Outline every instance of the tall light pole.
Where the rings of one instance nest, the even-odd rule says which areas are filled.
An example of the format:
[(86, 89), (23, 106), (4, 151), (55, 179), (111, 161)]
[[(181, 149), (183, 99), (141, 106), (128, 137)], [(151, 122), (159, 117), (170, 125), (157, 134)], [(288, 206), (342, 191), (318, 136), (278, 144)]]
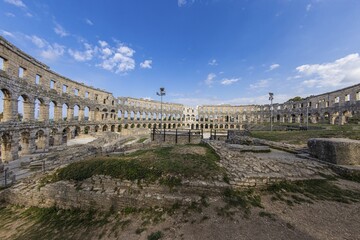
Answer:
[(271, 102), (271, 106), (270, 104), (271, 109), (270, 124), (270, 128), (272, 132), (273, 129), (273, 102), (274, 96), (273, 98), (274, 94), (270, 92), (269, 93), (269, 99)]
[(157, 95), (161, 97), (161, 117), (160, 130), (162, 127), (162, 97), (165, 96), (166, 92), (165, 93), (165, 89), (164, 87), (160, 87), (160, 91), (156, 93)]

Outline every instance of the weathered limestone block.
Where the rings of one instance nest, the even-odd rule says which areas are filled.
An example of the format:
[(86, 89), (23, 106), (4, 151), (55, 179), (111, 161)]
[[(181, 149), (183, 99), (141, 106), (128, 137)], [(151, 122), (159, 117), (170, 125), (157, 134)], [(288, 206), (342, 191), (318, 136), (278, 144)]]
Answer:
[(310, 154), (324, 161), (337, 164), (344, 165), (360, 165), (360, 141), (341, 138), (315, 138), (308, 140), (308, 145)]

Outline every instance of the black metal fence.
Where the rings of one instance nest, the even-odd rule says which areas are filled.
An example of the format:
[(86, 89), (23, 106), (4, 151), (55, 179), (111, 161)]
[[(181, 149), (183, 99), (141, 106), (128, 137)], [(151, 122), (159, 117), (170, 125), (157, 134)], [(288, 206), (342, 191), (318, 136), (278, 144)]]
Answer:
[(195, 130), (165, 129), (161, 129), (153, 128), (152, 130), (151, 137), (152, 141), (165, 142), (173, 143), (177, 144), (196, 143), (200, 143), (203, 138), (203, 130)]

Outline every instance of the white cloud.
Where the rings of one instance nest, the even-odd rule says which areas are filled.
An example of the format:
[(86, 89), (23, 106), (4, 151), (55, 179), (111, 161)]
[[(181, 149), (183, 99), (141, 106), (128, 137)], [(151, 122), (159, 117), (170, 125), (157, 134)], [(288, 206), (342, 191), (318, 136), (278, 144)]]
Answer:
[(1, 30), (0, 33), (1, 31), (1, 35), (9, 37), (15, 37), (12, 33), (4, 30)]
[(8, 17), (15, 17), (15, 14), (14, 14), (10, 12), (6, 12), (5, 15)]
[(84, 43), (85, 50), (83, 51), (69, 49), (68, 52), (76, 61), (82, 62), (92, 60), (94, 55), (97, 50), (97, 47), (93, 48), (90, 44)]
[(218, 65), (217, 60), (215, 59), (211, 59), (213, 60), (210, 60), (208, 64), (212, 66), (214, 66)]
[(250, 84), (250, 89), (256, 89), (263, 88), (268, 86), (269, 79), (264, 79), (262, 80), (261, 80), (253, 84)]
[(51, 45), (48, 45), (46, 49), (41, 52), (40, 54), (43, 58), (51, 60), (54, 60), (63, 55), (65, 50), (65, 47), (56, 43), (55, 43)]
[(34, 16), (30, 13), (28, 11), (25, 15), (26, 17), (30, 17), (30, 18)]
[(214, 82), (214, 80), (216, 76), (217, 75), (213, 73), (209, 73), (211, 74), (208, 74), (207, 79), (204, 81), (206, 85), (211, 86), (212, 86), (212, 85)]
[(181, 7), (185, 5), (186, 5), (187, 1), (188, 0), (178, 0), (178, 6)]
[(239, 81), (241, 79), (239, 78), (234, 78), (230, 79), (224, 78), (223, 80), (222, 78), (221, 84), (224, 85), (231, 85)]
[(31, 35), (33, 36), (27, 36), (27, 38), (31, 40), (33, 44), (37, 46), (38, 48), (42, 48), (46, 46), (47, 44), (47, 42), (43, 39), (42, 39), (39, 37), (35, 35)]
[(343, 87), (359, 83), (360, 75), (360, 58), (358, 53), (350, 54), (342, 58), (338, 59), (333, 62), (320, 64), (316, 64), (310, 65), (308, 64), (297, 67), (296, 69), (301, 77), (305, 79), (302, 84), (308, 87)]
[(152, 66), (152, 60), (145, 60), (144, 62), (140, 63), (140, 67), (144, 69), (151, 69), (152, 68), (151, 64)]
[(312, 4), (307, 4), (306, 9), (307, 13), (308, 12), (311, 10), (312, 6)]
[(55, 22), (54, 24), (55, 24), (54, 30), (56, 34), (57, 34), (62, 37), (68, 36), (69, 34), (61, 25)]
[(26, 5), (20, 0), (4, 0), (4, 2), (14, 5), (18, 7), (26, 8)]
[(40, 56), (45, 59), (52, 60), (54, 60), (63, 55), (65, 50), (65, 47), (56, 43), (51, 44), (46, 41), (46, 40), (39, 37), (35, 35), (31, 35), (33, 36), (26, 36), (26, 38), (30, 40), (34, 45), (40, 49)]
[(278, 64), (273, 64), (269, 67), (268, 71), (271, 71), (280, 67), (280, 65)]
[(131, 71), (135, 69), (135, 61), (133, 57), (134, 53), (135, 55), (135, 50), (129, 47), (124, 44), (119, 44), (119, 46), (115, 48), (116, 47), (111, 47), (107, 42), (99, 40), (101, 41), (98, 42), (100, 46), (100, 57), (103, 61), (101, 63), (97, 64), (97, 66), (109, 71), (117, 73), (125, 73), (129, 71)]
[(92, 21), (91, 20), (86, 18), (85, 21), (85, 23), (91, 26), (93, 26), (94, 25)]

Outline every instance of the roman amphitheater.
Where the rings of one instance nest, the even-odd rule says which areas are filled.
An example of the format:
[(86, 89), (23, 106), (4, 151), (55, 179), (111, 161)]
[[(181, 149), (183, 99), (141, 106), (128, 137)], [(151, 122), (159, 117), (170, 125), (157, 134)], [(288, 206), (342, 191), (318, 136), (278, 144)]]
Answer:
[[(161, 102), (157, 101), (127, 97), (115, 97), (109, 92), (74, 81), (54, 72), (47, 66), (22, 51), (3, 38), (0, 38), (0, 85), (2, 96), (2, 110), (0, 128), (1, 162), (8, 162), (16, 159), (20, 156), (36, 152), (47, 151), (53, 146), (64, 144), (70, 139), (86, 134), (95, 134), (108, 131), (115, 132), (120, 132), (124, 129), (139, 128), (160, 128), (161, 120)], [(208, 105), (193, 107), (188, 107), (181, 104), (166, 102), (162, 104), (163, 127), (169, 129), (177, 128), (194, 129), (240, 129), (245, 126), (269, 122), (271, 114), (270, 105)], [(300, 101), (273, 104), (273, 121), (284, 123), (304, 123), (308, 121), (312, 123), (346, 124), (351, 117), (360, 114), (360, 83), (353, 86), (319, 95), (308, 97)]]

